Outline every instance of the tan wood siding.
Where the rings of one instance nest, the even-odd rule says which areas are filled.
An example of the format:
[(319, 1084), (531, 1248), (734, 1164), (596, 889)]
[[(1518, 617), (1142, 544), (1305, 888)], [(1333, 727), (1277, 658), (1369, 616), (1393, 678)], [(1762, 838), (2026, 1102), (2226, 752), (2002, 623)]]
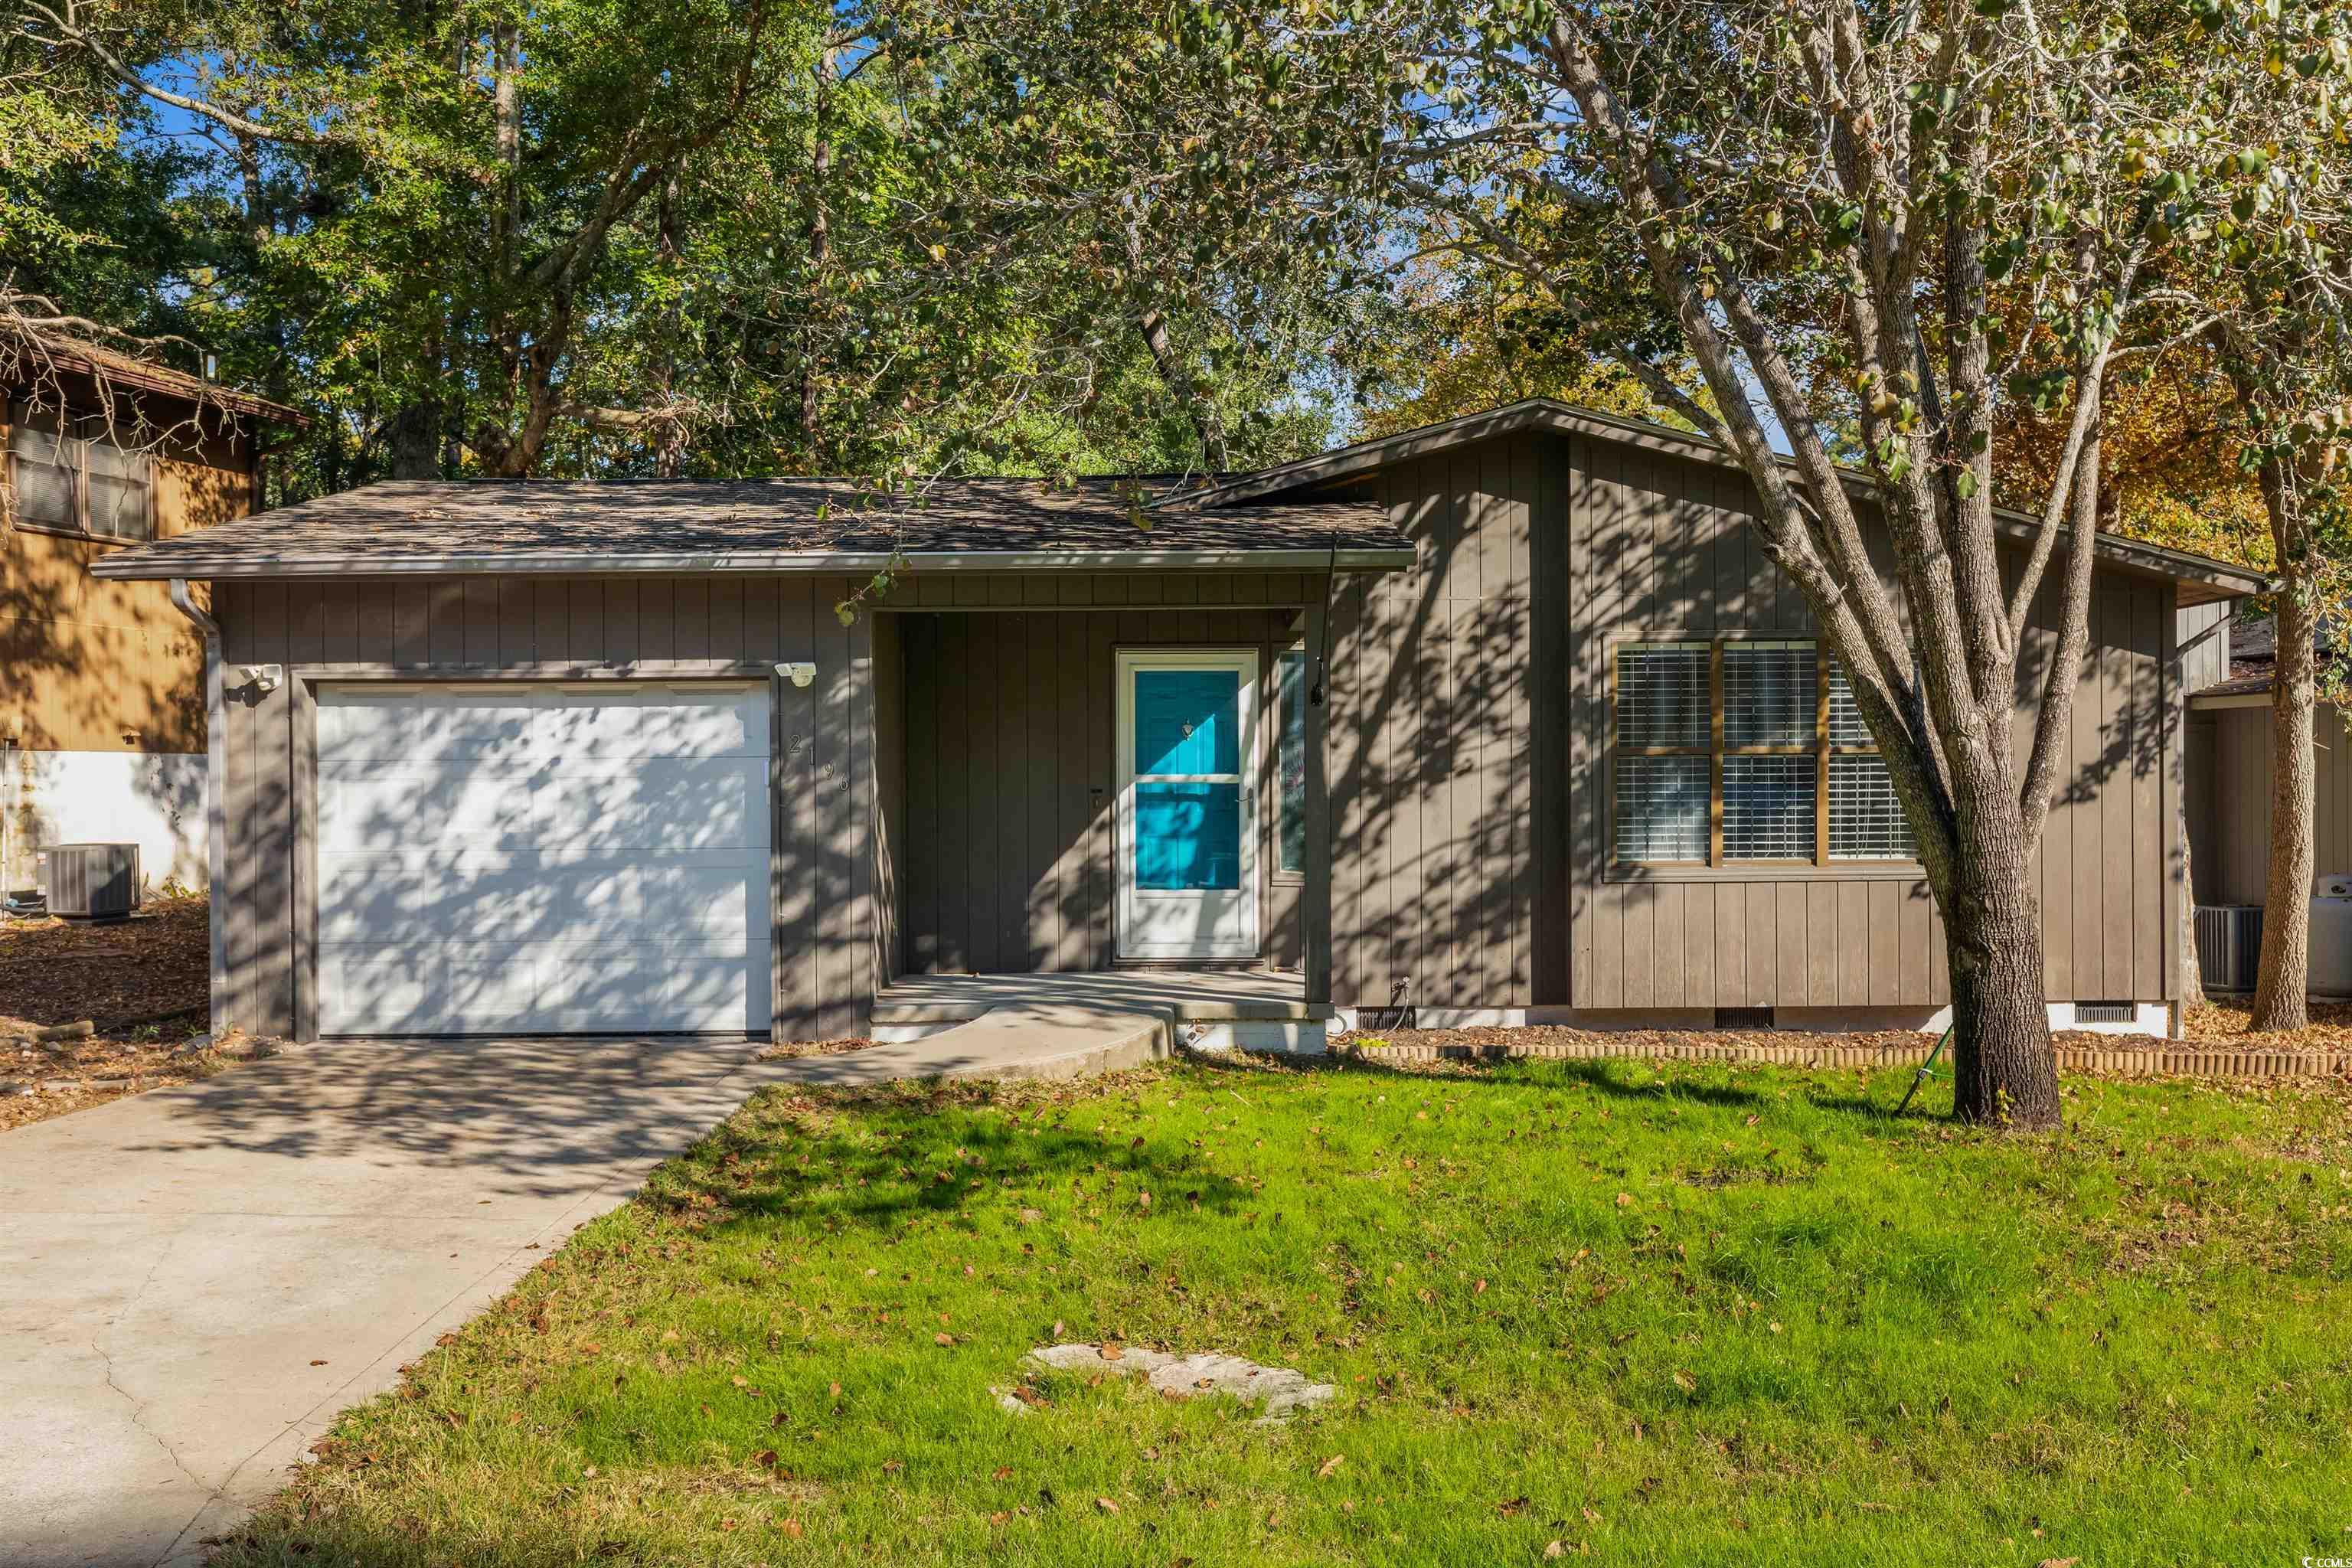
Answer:
[[(1275, 657), (1293, 640), (1290, 609), (1134, 608), (1118, 610), (883, 615), (903, 641), (905, 765), (900, 952), (909, 972), (1026, 973), (1104, 968), (1114, 959), (1114, 654), (1120, 646), (1252, 647), (1260, 652), (1263, 746), (1258, 777), (1260, 886), (1268, 959), (1280, 965), (1301, 962), (1301, 882), (1273, 873), (1271, 705)], [(1119, 591), (1130, 601), (1142, 589), (1129, 581)], [(1036, 579), (999, 579), (1024, 590)]]
[[(189, 623), (172, 605), (163, 582), (105, 582), (89, 575), (90, 563), (125, 547), (124, 542), (23, 526), (0, 534), (0, 736), (33, 752), (194, 752), (205, 750), (202, 645)], [(246, 516), (252, 502), (251, 444), (237, 431), (218, 431), (175, 442), (154, 458), (152, 504), (156, 535), (168, 537)], [(7, 446), (7, 404), (0, 403), (0, 452)]]
[[(821, 1039), (860, 1033), (880, 967), (874, 908), (880, 877), (869, 828), (878, 798), (872, 616), (845, 628), (831, 611), (848, 585), (834, 580), (762, 577), (734, 583), (509, 577), (418, 582), (223, 584), (216, 603), (226, 663), (404, 670), (426, 678), (453, 676), (544, 678), (576, 670), (675, 679), (732, 664), (749, 672), (785, 660), (815, 660), (819, 678), (808, 689), (772, 681), (778, 743), (772, 835), (774, 882), (773, 1004), (778, 1038)], [(307, 746), (293, 680), (265, 695), (233, 694), (227, 710), (224, 803), (227, 826), (224, 1023), (264, 1034), (292, 1034), (300, 1024), (297, 991), (312, 982), (296, 958), (309, 889), (298, 888), (298, 833), (312, 805), (300, 786)]]

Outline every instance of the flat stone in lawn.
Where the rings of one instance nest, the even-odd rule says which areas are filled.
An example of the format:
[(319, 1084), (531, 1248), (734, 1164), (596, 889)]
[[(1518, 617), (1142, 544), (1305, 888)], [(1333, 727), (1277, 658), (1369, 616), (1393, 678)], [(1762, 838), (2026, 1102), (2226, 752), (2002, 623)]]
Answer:
[[(1262, 1420), (1279, 1420), (1300, 1409), (1312, 1408), (1331, 1401), (1338, 1392), (1334, 1384), (1311, 1383), (1296, 1369), (1263, 1365), (1240, 1357), (1212, 1352), (1181, 1355), (1132, 1348), (1069, 1343), (1034, 1349), (1023, 1359), (1025, 1366), (1080, 1373), (1144, 1377), (1151, 1386), (1169, 1397), (1184, 1398), (1222, 1393), (1249, 1404), (1264, 1403)], [(998, 1391), (998, 1404), (1010, 1413), (1021, 1413), (1025, 1404), (1013, 1393)]]

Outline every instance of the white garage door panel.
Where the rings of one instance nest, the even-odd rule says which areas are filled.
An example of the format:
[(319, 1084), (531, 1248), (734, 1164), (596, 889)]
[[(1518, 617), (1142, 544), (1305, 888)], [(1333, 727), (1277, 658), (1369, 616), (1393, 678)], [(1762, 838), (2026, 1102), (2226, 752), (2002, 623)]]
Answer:
[(323, 688), (319, 695), (318, 822), (320, 1029), (328, 1035), (765, 1030), (770, 1018), (768, 712), (765, 689), (582, 684), (487, 687)]
[(758, 758), (654, 759), (633, 763), (601, 761), (567, 768), (564, 789), (532, 791), (535, 842), (609, 848), (698, 849), (764, 845), (768, 782), (765, 754)]
[(624, 941), (691, 936), (743, 940), (757, 937), (767, 928), (766, 866), (750, 867), (743, 849), (681, 853), (542, 856), (529, 852), (320, 854), (320, 939), (322, 943), (438, 942), (492, 933), (506, 941)]
[(734, 758), (431, 763), (326, 761), (322, 736), (318, 844), (322, 851), (403, 851), (416, 846), (506, 847), (562, 846), (616, 849), (737, 848), (764, 842), (768, 784), (766, 758)]

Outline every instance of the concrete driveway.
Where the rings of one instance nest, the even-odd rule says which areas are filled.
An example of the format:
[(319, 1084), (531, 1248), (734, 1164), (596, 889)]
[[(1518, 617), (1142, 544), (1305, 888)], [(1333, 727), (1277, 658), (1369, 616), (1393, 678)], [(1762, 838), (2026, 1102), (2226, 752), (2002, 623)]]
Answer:
[(394, 1384), (399, 1368), (486, 1304), (580, 1225), (622, 1203), (651, 1167), (730, 1113), (760, 1082), (794, 1075), (793, 1063), (756, 1063), (746, 1041), (567, 1041), (328, 1044), (0, 1135), (0, 1563), (17, 1568), (200, 1562), (203, 1539), (228, 1529), (270, 1492), (341, 1409)]

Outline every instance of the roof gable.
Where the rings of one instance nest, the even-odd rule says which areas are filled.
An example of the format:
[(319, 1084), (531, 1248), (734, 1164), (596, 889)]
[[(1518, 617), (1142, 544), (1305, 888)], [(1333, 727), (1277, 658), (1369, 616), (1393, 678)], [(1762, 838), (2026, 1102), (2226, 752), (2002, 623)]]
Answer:
[[(1721, 444), (1697, 434), (1538, 397), (1341, 448), (1217, 483), (1192, 500), (1202, 507), (1234, 506), (1323, 492), (1417, 458), (1525, 431), (1547, 431), (1597, 439), (1743, 472), (1736, 456)], [(2183, 605), (2266, 592), (2271, 580), (2252, 569), (2105, 532), (2097, 536), (2097, 558), (2116, 568), (2179, 583)], [(1995, 512), (1997, 525), (2011, 539), (2031, 539), (2041, 530), (2041, 520), (2001, 508)], [(1875, 480), (1866, 473), (1842, 470), (1857, 499), (1875, 500)]]

